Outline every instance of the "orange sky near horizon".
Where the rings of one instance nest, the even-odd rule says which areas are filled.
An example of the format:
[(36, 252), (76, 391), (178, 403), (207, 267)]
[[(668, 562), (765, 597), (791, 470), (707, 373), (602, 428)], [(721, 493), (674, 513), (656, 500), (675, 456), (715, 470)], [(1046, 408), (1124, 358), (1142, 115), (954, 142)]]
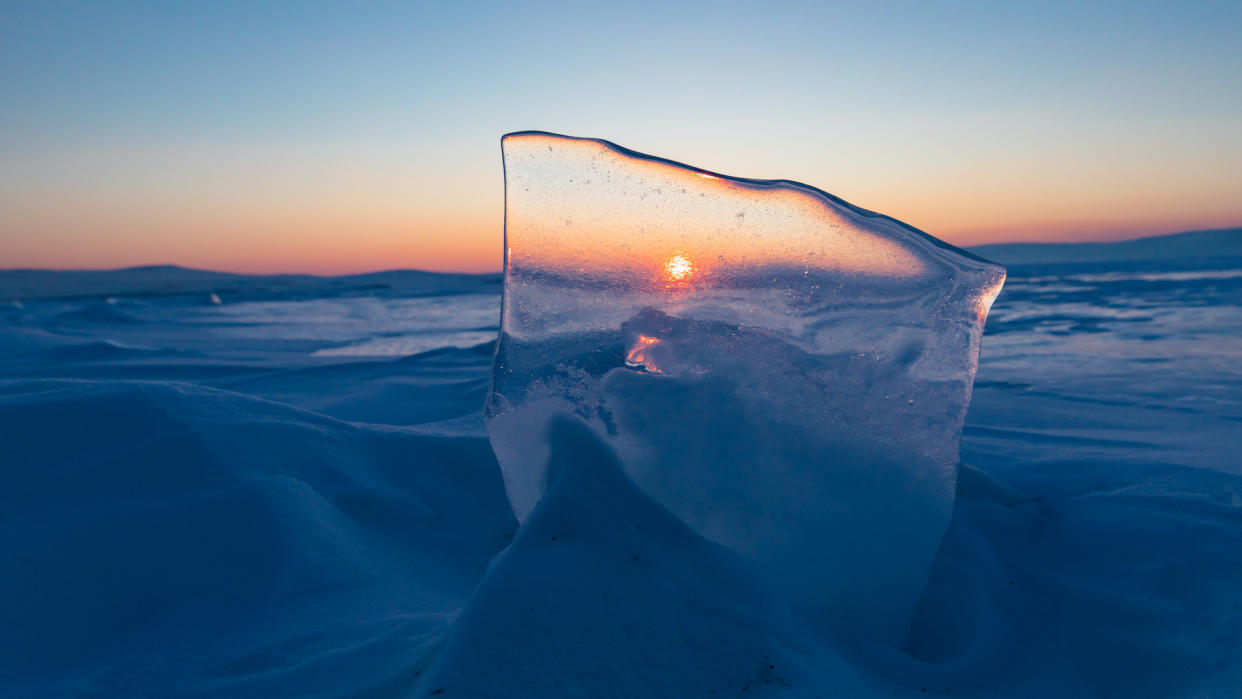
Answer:
[[(73, 149), (33, 152), (8, 162), (22, 168), (29, 178), (0, 191), (0, 268), (106, 269), (157, 263), (234, 272), (342, 274), (401, 268), (470, 272), (498, 271), (502, 265), (504, 190), (499, 137), (473, 144), (457, 159), (401, 142), (181, 147), (132, 146), (83, 154)], [(974, 153), (958, 162), (915, 159), (899, 170), (880, 168), (873, 153), (818, 144), (823, 152), (796, 150), (796, 143), (730, 140), (673, 142), (677, 134), (646, 134), (619, 144), (731, 175), (793, 179), (824, 189), (856, 205), (890, 215), (958, 246), (1017, 241), (1054, 242), (1119, 240), (1150, 235), (1242, 225), (1242, 200), (1232, 179), (1214, 172), (1166, 181), (1161, 170), (1124, 158), (1070, 166), (1071, 152), (1054, 159), (1031, 151), (1009, 150), (1012, 166)], [(1165, 159), (1162, 169), (1194, 173), (1195, 162)], [(97, 169), (108, 175), (82, 176)], [(634, 142), (645, 135), (655, 143)]]
[[(226, 158), (188, 157), (195, 167), (155, 162), (138, 163), (149, 174), (70, 192), (32, 182), (21, 190), (0, 193), (0, 268), (104, 269), (153, 264), (169, 264), (231, 272), (342, 274), (406, 268), (464, 272), (500, 271), (503, 257), (503, 180), (499, 145), (493, 140), (491, 161), (480, 153), (473, 171), (423, 173), (362, 151), (346, 166), (341, 157), (327, 158), (319, 168), (260, 149)], [(1115, 187), (1090, 183), (1090, 174), (1063, 179), (1054, 172), (1024, 171), (1021, 185), (1000, 173), (985, 182), (967, 172), (939, 178), (933, 165), (912, 166), (897, 179), (890, 173), (824, 173), (841, 186), (811, 177), (812, 167), (778, 152), (771, 160), (785, 160), (800, 180), (859, 205), (894, 217), (958, 246), (1014, 241), (1067, 242), (1119, 240), (1150, 235), (1242, 225), (1242, 198), (1235, 198), (1229, 185), (1182, 181), (1180, 188), (1140, 182)], [(714, 158), (704, 153), (705, 169), (748, 175), (753, 153), (734, 155), (723, 145)], [(163, 181), (158, 174), (176, 169), (193, 174)], [(771, 163), (760, 176), (772, 176), (781, 166)]]
[[(106, 269), (161, 264), (251, 274), (298, 273), (333, 275), (400, 269), (477, 273), (500, 271), (503, 263), (503, 204), (488, 203), (454, 220), (420, 217), (417, 212), (389, 217), (341, 215), (318, 218), (303, 213), (246, 217), (197, 216), (197, 212), (143, 212), (99, 217), (89, 209), (25, 218), (0, 213), (0, 225), (6, 230), (20, 229), (27, 232), (18, 237), (0, 237), (0, 269)], [(980, 221), (953, 234), (920, 221), (941, 219), (912, 202), (904, 206), (877, 209), (961, 247), (998, 242), (1077, 242), (1110, 241), (1185, 231), (1242, 226), (1242, 214), (1226, 211), (1198, 216), (1170, 214), (1136, 221), (1105, 215), (1066, 220), (1051, 217), (1026, 221)]]

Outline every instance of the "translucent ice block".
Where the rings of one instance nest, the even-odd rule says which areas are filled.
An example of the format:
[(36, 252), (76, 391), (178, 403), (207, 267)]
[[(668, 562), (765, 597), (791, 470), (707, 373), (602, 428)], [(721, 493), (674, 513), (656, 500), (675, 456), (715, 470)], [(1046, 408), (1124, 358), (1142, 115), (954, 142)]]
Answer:
[(523, 520), (542, 497), (548, 449), (544, 427), (556, 413), (575, 413), (615, 449), (634, 483), (704, 536), (754, 560), (802, 612), (842, 635), (900, 642), (952, 511), (962, 422), (970, 396), (983, 322), (1005, 276), (1002, 268), (950, 246), (894, 219), (863, 210), (805, 184), (732, 178), (630, 151), (605, 141), (523, 131), (502, 139), (506, 187), (506, 269), (501, 333), (487, 409), (489, 431), (514, 511)]

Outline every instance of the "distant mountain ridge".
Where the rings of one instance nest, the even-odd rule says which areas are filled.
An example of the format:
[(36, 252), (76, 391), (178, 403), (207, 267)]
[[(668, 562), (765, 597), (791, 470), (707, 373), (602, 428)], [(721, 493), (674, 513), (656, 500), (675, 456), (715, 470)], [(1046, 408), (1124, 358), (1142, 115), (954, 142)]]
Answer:
[[(214, 294), (226, 301), (366, 295), (399, 297), (501, 292), (501, 274), (459, 274), (409, 270), (397, 270), (339, 276), (319, 276), (304, 274), (251, 275), (193, 269), (171, 265), (150, 265), (111, 270), (52, 270), (20, 269), (0, 270), (0, 301), (52, 299), (85, 299), (114, 297), (209, 296)], [(1007, 266), (1130, 264), (1226, 261), (1242, 264), (1242, 227), (1168, 234), (1114, 242), (989, 244), (965, 248), (971, 253)]]
[(972, 253), (1004, 265), (1047, 265), (1113, 262), (1128, 263), (1132, 262), (1242, 258), (1242, 228), (1229, 228), (1168, 234), (1114, 242), (1055, 243), (1009, 243), (984, 245), (965, 248)]

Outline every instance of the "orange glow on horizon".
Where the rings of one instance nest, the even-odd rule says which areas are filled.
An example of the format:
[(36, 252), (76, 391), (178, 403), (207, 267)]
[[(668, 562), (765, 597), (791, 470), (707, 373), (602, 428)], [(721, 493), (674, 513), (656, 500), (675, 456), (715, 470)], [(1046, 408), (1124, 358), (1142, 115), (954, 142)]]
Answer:
[[(304, 273), (334, 275), (407, 268), (449, 272), (498, 272), (504, 261), (504, 195), (494, 151), (478, 157), (477, 167), (443, 172), (409, 164), (418, 161), (398, 143), (239, 144), (109, 146), (84, 164), (78, 150), (16, 152), (8, 165), (23, 177), (0, 189), (0, 268), (103, 269), (162, 264), (251, 274)], [(745, 175), (782, 175), (823, 188), (863, 208), (884, 213), (957, 246), (1013, 242), (1104, 242), (1186, 231), (1236, 227), (1242, 219), (1234, 177), (1217, 169), (1212, 177), (1161, 178), (1154, 192), (1132, 167), (1126, 178), (1111, 178), (1105, 165), (1078, 174), (1039, 160), (1021, 178), (999, 171), (980, 181), (960, 162), (952, 177), (931, 177), (923, 170), (822, 169), (818, 164), (721, 157), (703, 159), (715, 169)], [(607, 238), (627, 245), (609, 247), (609, 267), (640, 270), (648, 282), (667, 287), (701, 283), (720, 266), (720, 253), (752, 265), (770, 253), (741, 232), (756, 227), (750, 212), (744, 222), (725, 210), (709, 224), (720, 238), (709, 248), (681, 238), (674, 249), (693, 264), (691, 273), (679, 279), (668, 270), (669, 240), (624, 227), (629, 211), (586, 209), (572, 213), (575, 230), (602, 229)], [(684, 170), (665, 178), (671, 187), (696, 187), (707, 196), (750, 196), (751, 187), (703, 171)], [(835, 264), (872, 267), (891, 265), (892, 254), (874, 257), (842, 257)], [(512, 250), (518, 258), (574, 251), (528, 245)], [(797, 220), (807, 220), (811, 209), (789, 198)], [(589, 265), (600, 256), (584, 252), (571, 263)], [(651, 164), (630, 169), (645, 178), (660, 167)], [(772, 189), (750, 206), (775, 205)], [(110, 167), (97, 173), (86, 166), (97, 161)], [(696, 152), (688, 148), (684, 156), (699, 163)], [(517, 230), (515, 236), (528, 240), (530, 231)]]

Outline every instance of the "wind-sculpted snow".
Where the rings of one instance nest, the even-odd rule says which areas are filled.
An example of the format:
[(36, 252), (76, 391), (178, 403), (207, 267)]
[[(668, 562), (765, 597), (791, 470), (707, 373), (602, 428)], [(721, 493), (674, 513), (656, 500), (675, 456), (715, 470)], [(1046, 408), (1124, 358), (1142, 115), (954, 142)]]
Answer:
[(490, 433), (515, 513), (524, 520), (546, 491), (549, 450), (544, 434), (551, 417), (575, 413), (616, 451), (626, 477), (699, 533), (758, 564), (799, 610), (843, 636), (900, 641), (953, 509), (960, 431), (969, 399), (984, 318), (1003, 281), (1004, 270), (887, 217), (859, 209), (816, 189), (792, 182), (734, 179), (635, 153), (602, 141), (523, 132), (504, 137), (507, 257), (502, 325), (487, 412)]
[(0, 383), (0, 441), (4, 446), (0, 528), (0, 595), (0, 696), (400, 696), (408, 694), (438, 637), (467, 598), (490, 558), (507, 543), (514, 527), (485, 438), (439, 431), (358, 426), (250, 396), (183, 383), (46, 380)]

